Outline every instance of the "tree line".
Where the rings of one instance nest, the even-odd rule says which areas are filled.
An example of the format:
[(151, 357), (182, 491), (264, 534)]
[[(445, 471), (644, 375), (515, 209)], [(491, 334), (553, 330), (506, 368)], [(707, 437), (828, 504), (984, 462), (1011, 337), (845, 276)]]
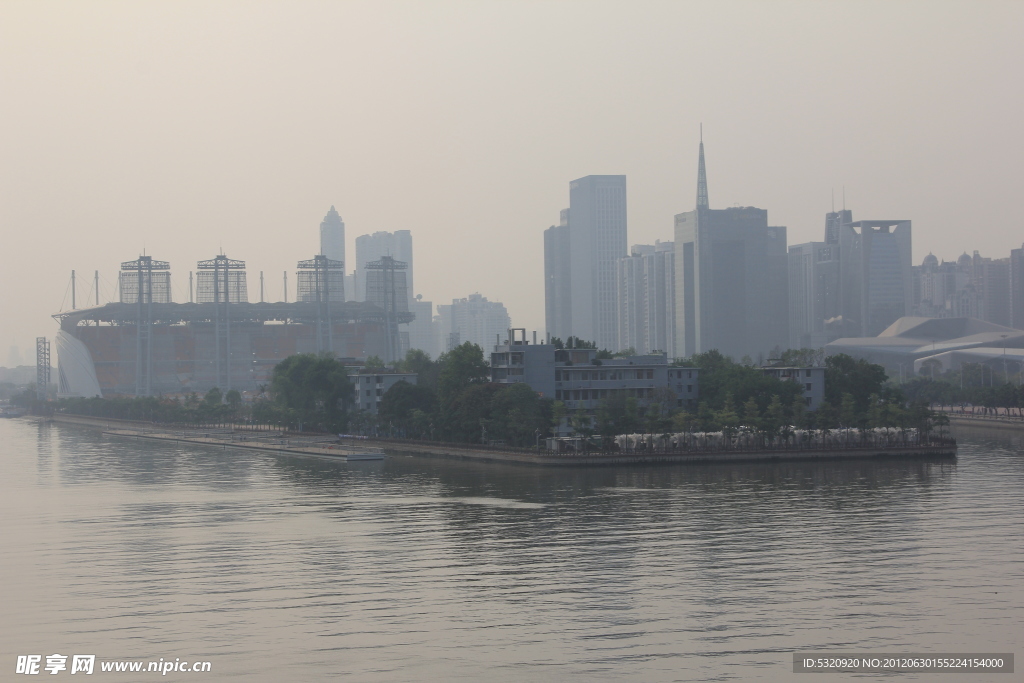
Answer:
[[(593, 414), (568, 408), (564, 402), (542, 398), (526, 384), (491, 384), (488, 365), (480, 346), (467, 342), (434, 359), (420, 350), (412, 350), (392, 369), (417, 375), (417, 383), (397, 382), (381, 398), (376, 415), (357, 409), (356, 388), (343, 363), (329, 356), (298, 354), (285, 359), (275, 367), (270, 382), (248, 406), (237, 391), (210, 390), (204, 397), (192, 394), (182, 400), (162, 398), (60, 399), (56, 408), (65, 412), (111, 418), (194, 424), (245, 422), (280, 426), (291, 430), (360, 434), (463, 443), (498, 443), (529, 448), (559, 429), (587, 438), (602, 435), (610, 443), (618, 434), (733, 431), (745, 427), (771, 437), (787, 427), (817, 429), (889, 427), (930, 429), (935, 419), (917, 383), (904, 389), (889, 382), (883, 367), (842, 354), (825, 358), (825, 396), (816, 412), (806, 409), (801, 382), (777, 378), (745, 359), (739, 363), (714, 350), (675, 361), (673, 366), (698, 368), (699, 402), (681, 409), (673, 392), (664, 386), (645, 401), (612, 391)], [(780, 353), (780, 365), (805, 366), (822, 362), (820, 351), (802, 349)], [(594, 348), (587, 341), (570, 339), (570, 348)], [(368, 370), (383, 371), (383, 364), (376, 360)]]

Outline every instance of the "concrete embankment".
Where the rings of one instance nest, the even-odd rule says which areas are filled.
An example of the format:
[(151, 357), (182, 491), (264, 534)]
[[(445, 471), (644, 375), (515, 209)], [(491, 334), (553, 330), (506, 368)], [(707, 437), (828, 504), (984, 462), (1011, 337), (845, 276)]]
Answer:
[(536, 453), (464, 448), (448, 445), (441, 447), (417, 443), (406, 445), (389, 441), (379, 444), (388, 454), (463, 459), (492, 462), (515, 463), (548, 466), (635, 465), (642, 464), (705, 464), (765, 461), (828, 461), (875, 458), (956, 458), (956, 449), (954, 445), (871, 448), (800, 449), (786, 450), (691, 452), (678, 452), (563, 454)]
[(275, 439), (262, 439), (250, 435), (236, 434), (218, 434), (199, 432), (171, 432), (124, 429), (104, 430), (104, 434), (125, 438), (143, 439), (224, 448), (242, 449), (305, 456), (314, 456), (338, 460), (352, 461), (359, 460), (380, 460), (386, 456), (383, 452), (367, 449), (356, 449), (325, 443), (316, 444), (304, 443), (300, 440), (283, 437)]
[(287, 436), (269, 437), (267, 432), (255, 431), (237, 431), (209, 429), (177, 430), (155, 428), (151, 423), (126, 420), (118, 420), (58, 414), (47, 418), (32, 418), (38, 420), (77, 425), (99, 429), (104, 433), (115, 437), (141, 439), (190, 444), (219, 448), (241, 449), (301, 456), (310, 456), (347, 461), (384, 459), (384, 453), (378, 449), (367, 447), (346, 447), (325, 443), (330, 437), (322, 437), (319, 443), (311, 443), (302, 437)]
[(51, 420), (103, 429), (104, 433), (127, 438), (142, 438), (224, 448), (237, 448), (336, 459), (370, 459), (372, 453), (379, 459), (381, 452), (391, 455), (461, 459), (489, 462), (550, 466), (637, 465), (650, 464), (706, 464), (769, 461), (828, 461), (870, 459), (956, 458), (956, 444), (915, 446), (857, 447), (814, 449), (663, 452), (639, 452), (629, 453), (607, 452), (579, 454), (520, 451), (457, 445), (375, 439), (346, 441), (337, 445), (301, 443), (301, 439), (283, 436), (272, 441), (261, 437), (259, 432), (237, 432), (229, 435), (223, 433), (204, 436), (202, 431), (173, 431), (169, 429), (155, 429), (152, 424), (76, 416), (56, 415)]

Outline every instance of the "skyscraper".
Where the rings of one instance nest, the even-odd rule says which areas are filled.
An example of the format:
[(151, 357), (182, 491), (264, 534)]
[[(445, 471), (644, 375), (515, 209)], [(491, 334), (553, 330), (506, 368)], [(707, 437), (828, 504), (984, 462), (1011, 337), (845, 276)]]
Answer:
[(572, 333), (572, 302), (570, 276), (569, 209), (562, 209), (560, 217), (560, 223), (545, 230), (544, 237), (545, 297), (546, 330), (549, 335), (566, 340)]
[(333, 205), (320, 225), (320, 254), (325, 255), (328, 259), (345, 263), (345, 227), (343, 221)]
[(754, 358), (778, 346), (785, 348), (788, 344), (788, 312), (786, 227), (768, 225), (766, 210), (752, 207), (710, 210), (703, 145), (701, 141), (698, 168), (697, 209), (675, 216), (676, 356), (686, 356), (715, 349), (736, 359), (746, 356)]
[(912, 312), (913, 286), (911, 251), (911, 220), (867, 220), (842, 224), (839, 229), (840, 267), (840, 307), (845, 337), (876, 336), (896, 320)]
[(570, 182), (570, 208), (562, 213), (560, 225), (545, 230), (545, 276), (546, 320), (549, 333), (564, 339), (571, 335), (597, 343), (599, 348), (615, 349), (617, 345), (617, 292), (616, 261), (627, 254), (626, 217), (626, 177), (622, 175), (591, 175)]

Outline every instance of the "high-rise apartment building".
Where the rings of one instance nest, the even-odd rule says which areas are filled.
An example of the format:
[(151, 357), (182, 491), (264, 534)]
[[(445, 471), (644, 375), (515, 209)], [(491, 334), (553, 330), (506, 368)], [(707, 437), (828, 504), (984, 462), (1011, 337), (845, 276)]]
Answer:
[(618, 350), (632, 349), (641, 354), (656, 352), (672, 353), (675, 347), (675, 255), (673, 242), (658, 242), (653, 245), (633, 245), (630, 256), (619, 259), (617, 263), (618, 333)]
[(600, 348), (614, 349), (618, 342), (616, 261), (627, 254), (626, 179), (625, 175), (591, 175), (570, 182), (570, 208), (563, 212), (560, 224), (545, 231), (545, 287), (548, 333), (565, 339), (570, 335), (595, 342)]
[(710, 210), (703, 145), (701, 141), (699, 154), (697, 205), (695, 211), (675, 215), (676, 356), (686, 356), (715, 349), (736, 359), (746, 356), (756, 358), (779, 346), (785, 348), (788, 344), (788, 293), (786, 227), (768, 225), (766, 210), (752, 207)]
[(468, 342), (476, 344), (486, 351), (492, 348), (496, 342), (507, 338), (511, 323), (506, 308), (501, 302), (491, 301), (479, 294), (472, 294), (466, 298), (453, 300), (451, 305), (438, 305), (438, 315), (439, 352), (446, 352), (459, 345)]
[(842, 335), (838, 317), (839, 283), (839, 245), (820, 242), (810, 242), (789, 247), (788, 263), (789, 271), (789, 297), (790, 335), (789, 344), (791, 348), (820, 348)]
[(345, 226), (343, 221), (333, 205), (320, 225), (320, 254), (325, 255), (328, 259), (345, 263)]

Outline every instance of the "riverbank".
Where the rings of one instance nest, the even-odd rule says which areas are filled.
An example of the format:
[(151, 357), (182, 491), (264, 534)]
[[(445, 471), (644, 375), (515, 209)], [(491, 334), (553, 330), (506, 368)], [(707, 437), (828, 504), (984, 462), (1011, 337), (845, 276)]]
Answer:
[(381, 450), (369, 447), (347, 446), (338, 445), (335, 437), (327, 435), (315, 436), (300, 436), (264, 431), (240, 431), (232, 429), (180, 429), (158, 428), (151, 424), (124, 420), (113, 420), (63, 415), (56, 415), (46, 418), (33, 418), (39, 421), (49, 421), (101, 429), (104, 434), (117, 437), (192, 444), (225, 449), (232, 448), (300, 456), (310, 456), (345, 461), (380, 460), (387, 456)]
[(389, 442), (382, 446), (388, 454), (412, 456), (450, 458), (490, 462), (513, 463), (547, 466), (592, 466), (666, 464), (720, 464), (731, 463), (801, 461), (833, 461), (876, 458), (889, 459), (927, 458), (932, 459), (956, 459), (956, 447), (948, 444), (937, 446), (915, 446), (879, 448), (871, 447), (852, 447), (828, 449), (792, 449), (689, 452), (646, 452), (622, 453), (610, 452), (588, 453), (537, 453), (483, 450), (475, 447), (440, 446), (436, 447), (421, 443), (406, 445)]
[(329, 435), (299, 436), (276, 433), (210, 429), (198, 430), (159, 428), (152, 424), (64, 415), (56, 415), (51, 418), (37, 418), (103, 429), (104, 433), (125, 438), (140, 438), (227, 448), (235, 448), (351, 460), (380, 459), (384, 454), (417, 457), (447, 458), (488, 462), (562, 467), (661, 464), (715, 464), (749, 462), (815, 461), (819, 462), (864, 459), (956, 459), (956, 443), (873, 446), (846, 445), (828, 448), (777, 448), (764, 450), (742, 449), (729, 450), (560, 453), (452, 444), (439, 444), (388, 439), (339, 440)]

